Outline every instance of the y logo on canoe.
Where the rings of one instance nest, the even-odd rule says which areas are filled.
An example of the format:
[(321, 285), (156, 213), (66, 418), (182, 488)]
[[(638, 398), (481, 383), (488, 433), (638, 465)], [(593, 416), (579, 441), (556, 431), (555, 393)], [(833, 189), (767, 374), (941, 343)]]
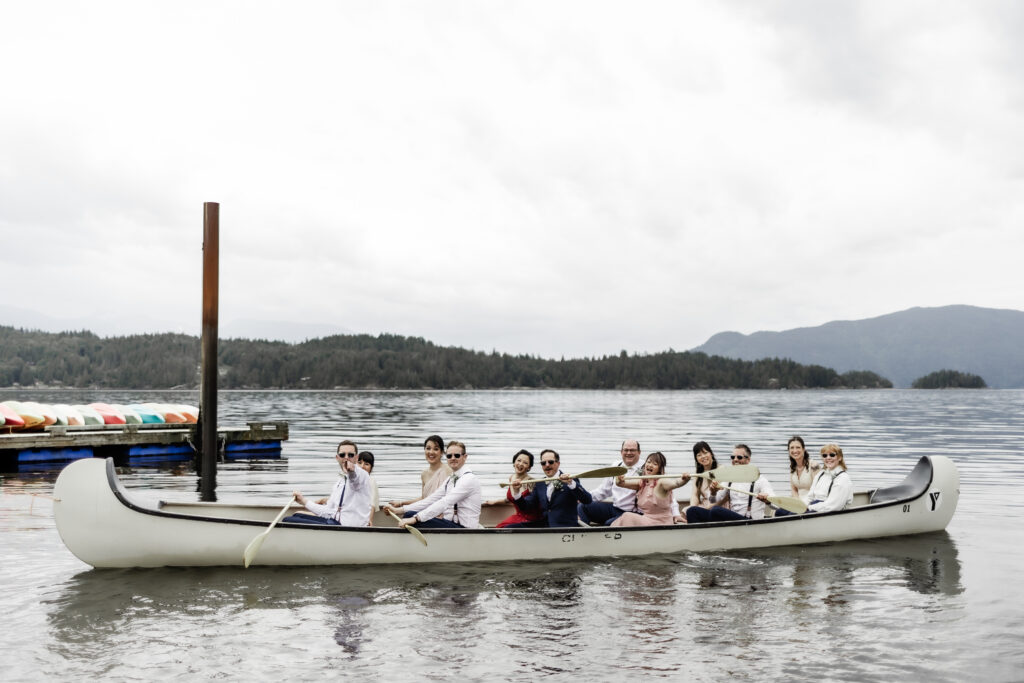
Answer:
[(939, 490), (934, 492), (930, 492), (929, 496), (931, 500), (931, 511), (935, 511), (937, 503), (941, 493)]

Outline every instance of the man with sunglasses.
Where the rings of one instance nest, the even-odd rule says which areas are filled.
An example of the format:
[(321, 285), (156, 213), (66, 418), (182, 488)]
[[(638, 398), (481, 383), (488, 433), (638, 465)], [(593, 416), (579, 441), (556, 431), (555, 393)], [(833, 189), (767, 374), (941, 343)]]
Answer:
[(329, 498), (316, 501), (309, 500), (299, 491), (293, 491), (294, 499), (312, 514), (300, 513), (284, 518), (283, 522), (341, 526), (368, 526), (370, 522), (372, 487), (369, 474), (357, 464), (358, 446), (352, 441), (343, 439), (337, 447), (335, 459), (342, 471)]
[[(608, 477), (592, 492), (593, 502), (586, 504), (581, 503), (578, 507), (578, 517), (586, 524), (593, 524), (603, 526), (611, 525), (616, 519), (626, 512), (641, 513), (636, 501), (638, 491), (617, 485), (615, 477)], [(629, 439), (623, 441), (620, 450), (620, 459), (610, 464), (627, 468), (626, 477), (633, 477), (643, 475), (643, 464), (640, 460), (641, 450), (637, 440)], [(681, 515), (677, 500), (672, 496), (670, 506), (674, 521), (679, 522), (686, 521)], [(612, 502), (605, 502), (610, 497)]]
[[(557, 481), (537, 483), (534, 489), (523, 495), (525, 507), (539, 509), (543, 516), (543, 526), (552, 527), (575, 527), (579, 525), (577, 510), (578, 504), (590, 504), (593, 499), (590, 493), (585, 490), (579, 479), (574, 479), (560, 470), (560, 455), (552, 449), (546, 449), (540, 452), (540, 463), (546, 478), (558, 478)], [(513, 496), (518, 496), (520, 487), (519, 482), (512, 482)], [(533, 523), (527, 522), (507, 525), (507, 528), (522, 526), (537, 526)]]
[[(763, 519), (765, 515), (766, 501), (767, 497), (775, 495), (770, 483), (762, 473), (755, 482), (749, 483), (749, 492), (745, 495), (735, 491), (723, 490), (712, 480), (710, 487), (714, 503), (711, 508), (703, 508), (696, 506), (687, 509), (687, 518), (689, 522), (707, 522), (749, 519)], [(731, 458), (732, 465), (750, 465), (752, 454), (750, 447), (744, 444), (737, 444), (734, 448)], [(734, 487), (733, 482), (726, 482), (725, 487)], [(736, 489), (744, 485), (736, 484)]]
[(401, 508), (386, 507), (399, 514), (414, 512), (412, 516), (403, 517), (399, 523), (402, 527), (412, 524), (419, 528), (478, 528), (481, 508), (481, 485), (473, 473), (466, 465), (468, 456), (464, 442), (452, 441), (447, 444), (445, 456), (452, 473), (443, 486), (425, 498)]

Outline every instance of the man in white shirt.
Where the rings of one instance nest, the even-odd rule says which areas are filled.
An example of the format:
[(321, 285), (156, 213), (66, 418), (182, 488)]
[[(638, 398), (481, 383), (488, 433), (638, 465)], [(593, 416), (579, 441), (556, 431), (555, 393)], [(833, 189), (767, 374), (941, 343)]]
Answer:
[[(736, 484), (735, 487), (748, 489), (748, 494), (722, 489), (712, 480), (710, 484), (713, 504), (711, 508), (692, 507), (688, 509), (687, 518), (691, 522), (721, 521), (764, 518), (767, 498), (775, 495), (770, 483), (762, 473), (757, 480), (749, 484)], [(737, 444), (734, 448), (731, 458), (732, 465), (749, 465), (753, 454), (750, 448), (744, 444)], [(733, 487), (733, 482), (727, 482), (724, 486)]]
[[(636, 502), (637, 490), (616, 486), (615, 477), (607, 477), (591, 494), (594, 501), (588, 504), (581, 503), (578, 507), (578, 514), (581, 521), (586, 524), (609, 525), (626, 512), (634, 512), (641, 514)], [(620, 447), (620, 459), (611, 465), (627, 467), (626, 477), (643, 475), (643, 464), (640, 459), (640, 447), (637, 440), (627, 438)], [(683, 521), (677, 502), (673, 496), (671, 502), (671, 511), (675, 522)], [(604, 502), (610, 496), (611, 502)]]
[(309, 500), (299, 491), (293, 491), (295, 500), (313, 514), (300, 513), (284, 518), (282, 522), (294, 522), (310, 524), (347, 526), (368, 526), (370, 522), (370, 513), (372, 488), (369, 475), (356, 462), (358, 446), (350, 440), (343, 440), (338, 446), (335, 458), (342, 471), (329, 498), (316, 501)]
[(464, 442), (452, 441), (447, 445), (445, 456), (452, 473), (443, 486), (425, 498), (398, 509), (386, 506), (401, 516), (404, 512), (414, 512), (414, 516), (402, 518), (399, 523), (402, 527), (412, 524), (419, 528), (478, 528), (482, 498), (480, 482), (466, 464), (468, 456)]

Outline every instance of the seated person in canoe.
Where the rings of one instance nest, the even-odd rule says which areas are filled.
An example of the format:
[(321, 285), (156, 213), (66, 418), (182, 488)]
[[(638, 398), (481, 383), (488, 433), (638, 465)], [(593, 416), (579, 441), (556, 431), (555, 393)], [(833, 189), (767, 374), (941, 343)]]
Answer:
[(525, 449), (521, 449), (512, 457), (513, 471), (508, 480), (510, 486), (506, 491), (506, 498), (485, 502), (485, 505), (495, 505), (510, 501), (517, 511), (497, 524), (496, 529), (515, 524), (531, 526), (544, 526), (543, 517), (538, 506), (528, 507), (528, 503), (522, 494), (532, 491), (534, 485), (530, 483), (520, 484), (517, 488), (518, 496), (513, 491), (512, 486), (532, 477), (530, 471), (534, 462), (534, 457), (531, 452)]
[(459, 441), (452, 441), (447, 445), (445, 456), (452, 471), (451, 476), (443, 482), (443, 486), (422, 500), (407, 505), (404, 510), (396, 509), (392, 506), (384, 506), (393, 512), (405, 514), (398, 524), (405, 526), (412, 524), (419, 528), (478, 528), (482, 499), (480, 482), (466, 464), (468, 457), (465, 445)]
[(370, 475), (371, 491), (372, 491), (370, 504), (371, 516), (369, 525), (372, 526), (372, 519), (373, 513), (379, 509), (379, 488), (377, 483), (372, 474), (374, 466), (375, 457), (373, 453), (369, 451), (363, 451), (358, 454), (357, 463), (360, 467)]
[[(611, 526), (635, 526), (670, 525), (674, 523), (671, 507), (673, 490), (685, 485), (689, 480), (689, 476), (672, 478), (630, 479), (623, 476), (616, 479), (616, 485), (636, 490), (639, 513), (627, 512), (614, 520)], [(663, 453), (655, 451), (648, 456), (644, 465), (644, 475), (654, 477), (665, 474), (667, 461)]]
[[(821, 453), (824, 464), (823, 468), (816, 474), (811, 485), (807, 512), (827, 512), (845, 509), (852, 504), (853, 498), (854, 486), (851, 478), (847, 472), (842, 450), (837, 443), (828, 443), (821, 447)], [(781, 510), (776, 512), (777, 517), (788, 512)]]
[[(774, 496), (774, 492), (768, 479), (762, 474), (751, 484), (734, 484), (730, 481), (725, 484), (725, 488), (740, 487), (748, 491), (747, 496), (737, 491), (721, 490), (716, 482), (711, 482), (711, 494), (713, 502), (711, 508), (693, 507), (687, 509), (687, 519), (688, 523), (701, 522), (709, 522), (746, 519), (764, 519), (768, 496)], [(746, 444), (738, 444), (734, 447), (731, 459), (733, 465), (749, 465), (753, 454)]]
[[(540, 454), (540, 463), (546, 478), (555, 481), (539, 481), (531, 491), (526, 491), (518, 481), (510, 485), (513, 496), (524, 498), (523, 504), (526, 509), (538, 509), (542, 517), (541, 526), (554, 527), (574, 527), (579, 525), (577, 510), (578, 504), (588, 504), (592, 502), (592, 497), (582, 485), (579, 479), (575, 479), (560, 470), (560, 456), (555, 450), (545, 449)], [(508, 524), (507, 527), (537, 526), (534, 522)]]
[(370, 522), (372, 487), (369, 474), (356, 463), (358, 447), (352, 440), (342, 440), (337, 448), (335, 458), (341, 470), (340, 476), (335, 484), (331, 494), (326, 500), (314, 501), (306, 499), (300, 491), (293, 491), (294, 499), (312, 514), (298, 513), (285, 518), (281, 521), (313, 524), (350, 526), (368, 526)]
[(802, 437), (795, 435), (789, 439), (787, 446), (789, 460), (791, 491), (792, 496), (798, 498), (806, 503), (809, 499), (810, 488), (814, 477), (822, 466), (812, 462)]
[[(639, 512), (639, 508), (636, 502), (637, 491), (626, 487), (617, 486), (616, 477), (607, 477), (592, 492), (593, 503), (581, 504), (578, 509), (579, 518), (586, 524), (609, 525), (626, 511)], [(620, 459), (612, 463), (612, 466), (627, 467), (626, 478), (643, 475), (643, 465), (640, 460), (641, 451), (637, 440), (629, 439), (623, 441), (620, 450)], [(676, 521), (685, 521), (680, 515), (678, 504), (673, 497), (671, 504), (672, 515)], [(605, 500), (611, 498), (610, 503)]]
[(445, 483), (452, 474), (452, 468), (444, 462), (445, 447), (443, 439), (437, 435), (432, 435), (427, 437), (423, 444), (424, 450), (424, 456), (428, 466), (421, 473), (421, 498), (389, 502), (393, 508), (399, 508), (424, 499), (433, 493)]
[[(701, 477), (696, 477), (691, 492), (690, 504), (684, 511), (685, 518), (689, 519), (689, 511), (691, 507), (710, 509), (713, 503), (713, 497), (718, 489), (712, 492), (711, 485), (715, 482)], [(698, 441), (692, 448), (697, 474), (716, 469), (719, 465), (711, 447), (706, 441)]]

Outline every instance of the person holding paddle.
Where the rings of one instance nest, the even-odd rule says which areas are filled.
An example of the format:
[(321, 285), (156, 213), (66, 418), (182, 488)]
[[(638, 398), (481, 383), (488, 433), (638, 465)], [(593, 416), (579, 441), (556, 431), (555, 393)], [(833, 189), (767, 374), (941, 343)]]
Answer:
[(393, 514), (403, 512), (407, 515), (399, 520), (398, 524), (403, 527), (412, 524), (420, 528), (478, 528), (481, 508), (481, 486), (479, 481), (466, 464), (468, 456), (464, 442), (452, 440), (447, 446), (445, 456), (453, 474), (444, 482), (443, 486), (422, 500), (409, 504), (404, 511), (394, 509), (390, 504), (384, 507)]
[(309, 500), (299, 491), (293, 491), (294, 499), (312, 514), (299, 513), (283, 518), (283, 522), (364, 527), (370, 525), (372, 487), (369, 474), (356, 464), (358, 446), (351, 440), (342, 440), (337, 448), (335, 459), (342, 471), (330, 496), (325, 500), (315, 501)]
[[(617, 486), (615, 477), (607, 477), (592, 493), (593, 502), (586, 504), (581, 503), (578, 508), (578, 516), (584, 523), (604, 526), (612, 524), (615, 520), (627, 511), (638, 513), (640, 511), (636, 501), (637, 491), (627, 487)], [(643, 474), (640, 462), (641, 449), (637, 440), (628, 439), (623, 441), (620, 450), (620, 460), (613, 465), (627, 468), (626, 477), (633, 477)], [(675, 521), (686, 521), (681, 515), (674, 497), (671, 501), (671, 510)], [(612, 502), (605, 502), (610, 497)]]
[[(770, 483), (764, 475), (759, 475), (755, 481), (750, 483), (747, 495), (730, 490), (720, 491), (717, 483), (713, 481), (710, 488), (713, 503), (710, 508), (696, 507), (692, 506), (687, 509), (687, 523), (723, 521), (745, 519), (763, 519), (768, 498), (775, 495)], [(736, 444), (731, 459), (733, 465), (749, 465), (753, 453), (746, 444)], [(732, 489), (732, 482), (727, 482), (723, 488)]]
[[(635, 526), (672, 525), (674, 521), (671, 506), (672, 496), (671, 491), (685, 485), (690, 479), (689, 474), (676, 478), (646, 479), (627, 481), (625, 476), (621, 476), (616, 479), (616, 485), (637, 491), (637, 503), (641, 513), (626, 512), (612, 522), (611, 526)], [(651, 477), (665, 474), (667, 460), (661, 452), (653, 452), (647, 457), (644, 467), (644, 475)]]
[(506, 500), (512, 503), (517, 511), (497, 524), (495, 528), (501, 528), (512, 525), (531, 526), (544, 526), (543, 517), (538, 507), (529, 505), (529, 501), (518, 493), (521, 486), (523, 494), (533, 489), (533, 483), (520, 484), (523, 480), (531, 478), (530, 471), (534, 463), (534, 457), (531, 452), (525, 449), (521, 449), (514, 455), (512, 463), (514, 470), (508, 481), (509, 487), (506, 491), (506, 496), (504, 500), (500, 499), (485, 502), (484, 505), (501, 504)]
[[(510, 484), (513, 497), (521, 495), (524, 500), (523, 504), (527, 509), (536, 508), (541, 512), (543, 522), (542, 526), (553, 527), (578, 527), (577, 504), (590, 504), (593, 499), (591, 495), (582, 485), (579, 478), (573, 478), (561, 471), (559, 453), (550, 449), (545, 449), (540, 454), (540, 463), (546, 478), (558, 478), (554, 481), (542, 481), (536, 484), (534, 490), (527, 492), (520, 492), (521, 484), (517, 481)], [(505, 528), (535, 526), (535, 523), (511, 523)]]

